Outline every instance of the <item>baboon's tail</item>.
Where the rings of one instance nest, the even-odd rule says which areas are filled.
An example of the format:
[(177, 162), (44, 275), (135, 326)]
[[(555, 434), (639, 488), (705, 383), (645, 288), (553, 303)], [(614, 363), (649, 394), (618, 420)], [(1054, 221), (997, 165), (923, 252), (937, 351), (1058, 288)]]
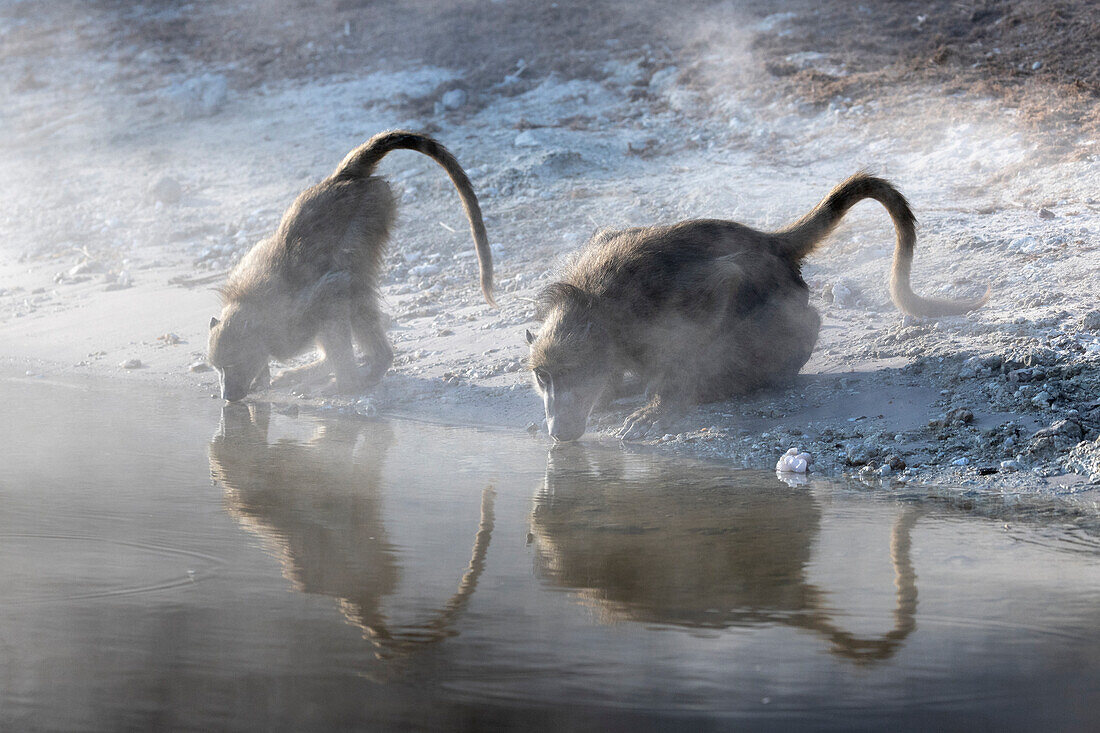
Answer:
[(442, 145), (433, 139), (424, 135), (401, 130), (379, 133), (349, 153), (334, 172), (333, 178), (350, 178), (370, 176), (381, 159), (391, 151), (405, 149), (417, 151), (435, 160), (447, 173), (458, 191), (469, 222), (477, 253), (479, 264), (481, 290), (489, 305), (497, 306), (492, 291), (493, 271), (492, 258), (479, 204), (468, 177), (454, 156)]
[(775, 233), (780, 245), (788, 256), (797, 260), (808, 255), (819, 242), (832, 231), (839, 221), (854, 204), (866, 198), (872, 198), (882, 203), (893, 219), (896, 232), (896, 243), (890, 281), (890, 293), (895, 304), (903, 313), (924, 317), (936, 317), (960, 314), (976, 309), (989, 299), (989, 287), (982, 297), (964, 300), (949, 300), (921, 297), (911, 290), (910, 279), (915, 240), (915, 218), (904, 196), (887, 181), (860, 172), (839, 185), (809, 213), (790, 226)]

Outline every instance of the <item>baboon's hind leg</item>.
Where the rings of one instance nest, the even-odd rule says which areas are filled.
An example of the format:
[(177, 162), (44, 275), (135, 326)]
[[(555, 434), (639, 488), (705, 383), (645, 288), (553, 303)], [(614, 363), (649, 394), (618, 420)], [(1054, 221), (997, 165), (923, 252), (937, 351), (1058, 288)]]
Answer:
[(769, 370), (773, 377), (768, 383), (778, 385), (788, 383), (796, 376), (809, 359), (819, 334), (821, 319), (816, 309), (807, 305), (804, 309), (792, 314), (779, 331), (781, 342), (776, 344), (772, 353), (774, 358)]
[(392, 364), (394, 355), (392, 347), (385, 333), (381, 314), (374, 304), (358, 305), (352, 316), (352, 328), (355, 338), (364, 354), (361, 372), (362, 386), (369, 386), (379, 382)]
[(324, 355), (324, 360), (334, 377), (336, 391), (342, 393), (353, 393), (361, 388), (362, 382), (355, 364), (352, 331), (348, 318), (340, 318), (329, 322), (322, 329), (318, 336), (318, 343)]

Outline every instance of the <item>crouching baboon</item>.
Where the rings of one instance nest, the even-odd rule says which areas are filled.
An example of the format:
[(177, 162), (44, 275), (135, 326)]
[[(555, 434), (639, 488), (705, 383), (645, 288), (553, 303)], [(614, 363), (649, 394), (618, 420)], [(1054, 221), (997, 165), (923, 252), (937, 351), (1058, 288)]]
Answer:
[(903, 313), (931, 317), (964, 313), (985, 304), (989, 294), (970, 300), (942, 300), (917, 296), (909, 286), (915, 238), (915, 219), (905, 198), (889, 182), (860, 173), (839, 185), (809, 213), (787, 228), (769, 234), (723, 220), (692, 220), (671, 225), (598, 232), (567, 267), (563, 278), (538, 295), (539, 335), (526, 332), (530, 350), (529, 366), (544, 402), (549, 434), (557, 441), (575, 440), (584, 433), (588, 416), (602, 394), (627, 373), (635, 374), (647, 386), (648, 402), (627, 418), (619, 434), (624, 438), (642, 438), (665, 417), (689, 404), (725, 399), (791, 379), (808, 360), (819, 333), (820, 317), (808, 303), (808, 288), (801, 275), (801, 261), (832, 230), (851, 206), (868, 197), (883, 203), (893, 220), (897, 236), (890, 282), (892, 300)]
[[(477, 198), (460, 164), (441, 144), (425, 136), (400, 130), (378, 134), (351, 152), (328, 178), (300, 194), (284, 215), (274, 236), (257, 244), (233, 270), (221, 292), (224, 307), (220, 318), (210, 320), (208, 360), (219, 372), (223, 399), (238, 401), (252, 389), (268, 386), (270, 359), (287, 360), (316, 345), (324, 355), (318, 362), (283, 372), (274, 382), (278, 384), (334, 375), (336, 390), (347, 393), (377, 382), (392, 364), (393, 351), (385, 334), (378, 302), (378, 278), (385, 246), (395, 215), (395, 204), (388, 184), (372, 174), (379, 161), (392, 150), (410, 149), (431, 157), (445, 169), (458, 191), (471, 228), (479, 262), (481, 290), (487, 302), (493, 305), (491, 255)], [(361, 371), (355, 364), (353, 339), (365, 353)]]

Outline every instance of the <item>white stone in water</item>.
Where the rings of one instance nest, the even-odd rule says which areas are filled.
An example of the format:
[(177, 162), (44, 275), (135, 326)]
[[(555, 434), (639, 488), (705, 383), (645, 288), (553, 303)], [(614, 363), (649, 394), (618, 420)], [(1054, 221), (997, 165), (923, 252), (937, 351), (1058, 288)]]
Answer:
[(805, 473), (811, 460), (810, 454), (805, 452), (801, 452), (796, 448), (791, 448), (783, 455), (782, 455), (776, 465), (776, 471), (782, 472)]

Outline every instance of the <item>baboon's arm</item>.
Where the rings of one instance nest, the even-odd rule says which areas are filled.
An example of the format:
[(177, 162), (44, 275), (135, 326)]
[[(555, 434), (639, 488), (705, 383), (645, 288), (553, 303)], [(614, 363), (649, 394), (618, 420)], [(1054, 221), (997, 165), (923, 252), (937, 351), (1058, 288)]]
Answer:
[(646, 404), (628, 416), (617, 434), (621, 440), (635, 440), (660, 433), (666, 425), (682, 414), (686, 410), (687, 402), (678, 390), (657, 390), (652, 391), (649, 399)]

